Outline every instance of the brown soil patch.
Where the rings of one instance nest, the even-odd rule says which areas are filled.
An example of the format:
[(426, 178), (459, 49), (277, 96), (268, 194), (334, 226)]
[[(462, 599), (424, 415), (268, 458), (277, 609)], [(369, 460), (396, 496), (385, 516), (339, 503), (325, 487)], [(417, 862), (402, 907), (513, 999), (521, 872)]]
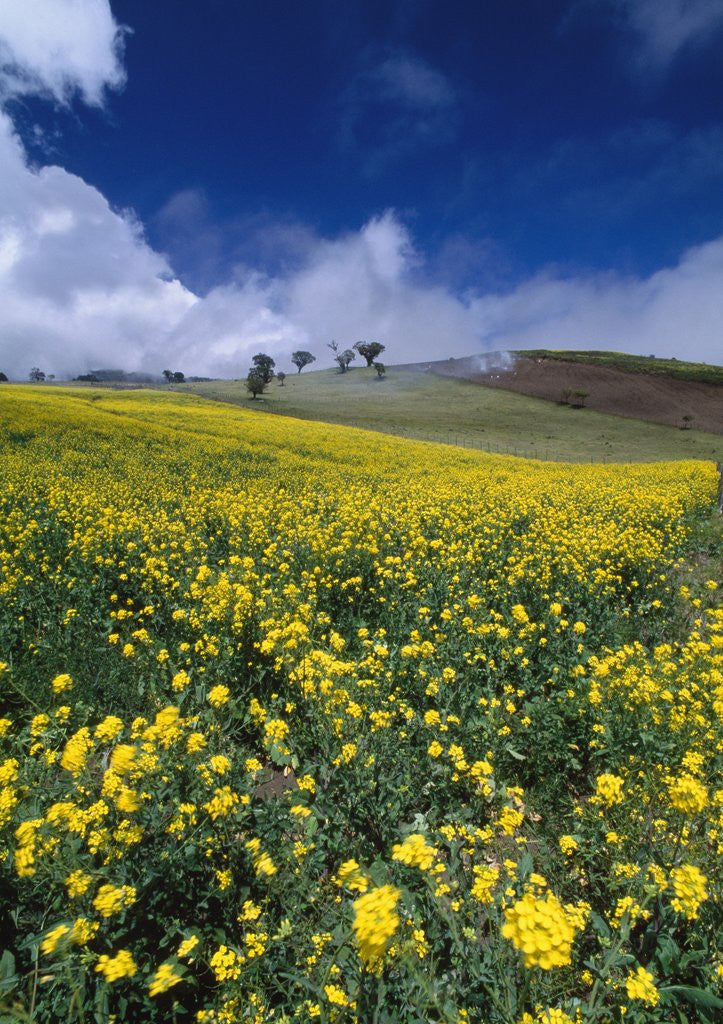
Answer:
[[(578, 362), (517, 356), (500, 357), (496, 366), (494, 356), (473, 356), (427, 363), (408, 364), (404, 368), (470, 380), (484, 386), (499, 388), (560, 403), (564, 389), (589, 392), (584, 401), (585, 407), (610, 414), (678, 427), (684, 426), (683, 416), (691, 416), (690, 426), (695, 429), (723, 435), (723, 386), (717, 384), (685, 381), (660, 374), (643, 374)], [(580, 401), (572, 396), (570, 403)]]

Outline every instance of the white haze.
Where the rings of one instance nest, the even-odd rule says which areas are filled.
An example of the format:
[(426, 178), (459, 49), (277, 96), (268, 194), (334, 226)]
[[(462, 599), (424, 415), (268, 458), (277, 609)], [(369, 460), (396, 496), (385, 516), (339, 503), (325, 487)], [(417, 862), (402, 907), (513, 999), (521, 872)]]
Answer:
[[(32, 365), (63, 378), (106, 366), (157, 373), (166, 367), (201, 376), (241, 376), (256, 351), (266, 351), (288, 370), (293, 349), (310, 349), (322, 365), (332, 363), (326, 345), (332, 338), (347, 346), (362, 338), (386, 344), (385, 362), (406, 362), (533, 346), (609, 348), (712, 361), (721, 359), (720, 325), (723, 320), (723, 237), (684, 252), (676, 264), (643, 279), (602, 273), (564, 277), (544, 272), (504, 294), (457, 293), (423, 279), (423, 262), (406, 227), (393, 211), (382, 212), (353, 232), (329, 240), (311, 236), (298, 269), (270, 277), (249, 267), (201, 297), (177, 280), (167, 259), (147, 245), (142, 226), (131, 213), (114, 210), (97, 188), (57, 166), (32, 167), (7, 112), (0, 112), (0, 369), (13, 378), (25, 379)], [(102, 104), (105, 90), (122, 85), (121, 34), (105, 0), (4, 0), (0, 4), (0, 63), (6, 70), (0, 89), (2, 97), (35, 91), (62, 104), (77, 96), (89, 103)]]

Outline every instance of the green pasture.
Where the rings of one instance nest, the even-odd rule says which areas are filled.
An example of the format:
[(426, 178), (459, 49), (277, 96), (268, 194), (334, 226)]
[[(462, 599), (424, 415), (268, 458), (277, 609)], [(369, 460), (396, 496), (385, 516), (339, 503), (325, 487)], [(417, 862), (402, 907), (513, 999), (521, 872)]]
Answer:
[(261, 415), (275, 414), (348, 425), (420, 439), (542, 459), (581, 461), (650, 461), (688, 459), (723, 460), (723, 437), (696, 430), (684, 430), (596, 412), (489, 388), (468, 381), (391, 368), (381, 381), (373, 369), (354, 367), (344, 375), (333, 369), (290, 374), (282, 387), (275, 379), (262, 396), (252, 400), (243, 380), (214, 381), (185, 385), (183, 389), (207, 398), (255, 409)]

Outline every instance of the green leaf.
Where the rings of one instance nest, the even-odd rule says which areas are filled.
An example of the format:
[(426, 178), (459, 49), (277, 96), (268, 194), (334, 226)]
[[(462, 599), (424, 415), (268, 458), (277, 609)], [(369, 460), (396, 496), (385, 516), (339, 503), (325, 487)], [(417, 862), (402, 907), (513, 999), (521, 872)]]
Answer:
[(5, 950), (0, 958), (0, 983), (5, 983), (9, 980), (14, 979), (16, 975), (16, 970), (15, 959), (13, 955), (9, 950)]
[(712, 993), (707, 990), (689, 986), (669, 986), (658, 989), (661, 994), (679, 996), (694, 1005), (711, 1009), (723, 1009), (723, 1001)]
[(599, 914), (592, 912), (590, 916), (591, 918), (591, 922), (596, 932), (606, 938), (609, 938), (611, 934), (609, 926)]

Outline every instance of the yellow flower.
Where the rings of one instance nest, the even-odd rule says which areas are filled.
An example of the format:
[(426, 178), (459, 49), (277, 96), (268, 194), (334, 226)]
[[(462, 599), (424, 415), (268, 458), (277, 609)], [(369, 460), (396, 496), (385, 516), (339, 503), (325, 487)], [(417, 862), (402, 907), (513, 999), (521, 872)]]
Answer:
[(348, 1006), (350, 1002), (348, 995), (342, 988), (333, 984), (328, 984), (323, 987), (328, 1001), (333, 1005), (343, 1006)]
[(243, 962), (239, 955), (228, 947), (222, 944), (211, 958), (210, 965), (214, 972), (217, 981), (235, 980), (240, 976), (241, 970), (241, 966)]
[(490, 905), (493, 901), (492, 891), (499, 877), (500, 869), (495, 866), (481, 866), (475, 865), (473, 869), (475, 880), (471, 890), (471, 895), (479, 902), (485, 905)]
[(165, 992), (183, 980), (181, 975), (175, 973), (174, 967), (173, 963), (164, 963), (157, 969), (152, 978), (149, 987), (149, 996), (154, 997)]
[(708, 896), (706, 888), (707, 878), (695, 865), (683, 865), (672, 870), (669, 876), (676, 896), (670, 901), (674, 909), (689, 919), (697, 919), (699, 906)]
[(41, 944), (41, 952), (46, 955), (52, 954), (56, 950), (62, 939), (70, 934), (71, 929), (65, 925), (59, 925), (47, 933)]
[(95, 967), (95, 971), (102, 974), (106, 981), (112, 983), (126, 977), (132, 977), (136, 974), (138, 969), (134, 961), (131, 953), (127, 950), (121, 950), (113, 957), (102, 955)]
[(433, 864), (437, 852), (435, 848), (427, 844), (424, 836), (417, 833), (412, 833), (400, 844), (393, 845), (392, 859), (413, 867), (417, 867), (423, 871), (429, 870)]
[(706, 787), (697, 779), (690, 775), (683, 775), (669, 784), (668, 789), (671, 804), (677, 810), (688, 815), (694, 815), (703, 810), (708, 805), (708, 793)]
[(125, 907), (132, 905), (136, 899), (136, 889), (129, 886), (116, 887), (109, 884), (104, 884), (99, 889), (93, 901), (94, 908), (104, 917), (109, 917), (119, 912)]
[(389, 942), (399, 926), (399, 918), (395, 910), (401, 894), (398, 889), (390, 885), (385, 885), (359, 897), (353, 904), (354, 912), (353, 926), (359, 948), (360, 957), (366, 966), (372, 966), (384, 956)]
[(86, 945), (95, 937), (99, 930), (100, 926), (99, 922), (90, 920), (84, 917), (80, 917), (75, 920), (71, 935), (71, 940), (74, 944), (82, 946)]
[(571, 950), (575, 929), (563, 907), (552, 893), (548, 892), (543, 899), (528, 893), (508, 910), (502, 928), (502, 935), (511, 941), (515, 947), (522, 951), (525, 965), (529, 967), (538, 966), (545, 970), (571, 963)]
[(69, 899), (76, 899), (85, 893), (92, 883), (92, 876), (79, 869), (66, 876), (65, 882), (68, 893)]
[(224, 685), (217, 685), (211, 689), (208, 695), (208, 702), (214, 707), (220, 707), (224, 705), (229, 701), (230, 691), (228, 687)]
[(53, 679), (51, 683), (53, 689), (55, 693), (60, 693), (72, 689), (73, 681), (70, 675), (66, 674), (60, 674)]
[(135, 746), (128, 744), (119, 744), (113, 749), (110, 759), (110, 769), (118, 775), (122, 775), (128, 772), (133, 767), (138, 750)]
[(240, 798), (228, 785), (215, 790), (212, 799), (201, 806), (208, 812), (212, 820), (215, 821), (220, 817), (226, 817), (238, 805)]
[(94, 734), (94, 738), (100, 742), (106, 742), (114, 739), (123, 730), (123, 723), (121, 719), (116, 716), (108, 715), (96, 728)]
[(213, 771), (219, 775), (225, 775), (231, 768), (231, 761), (224, 755), (213, 755), (210, 759), (210, 764)]
[(334, 883), (338, 886), (362, 893), (366, 893), (369, 887), (369, 882), (365, 875), (361, 872), (360, 866), (355, 859), (349, 859), (341, 865), (334, 879)]
[(177, 956), (180, 958), (189, 957), (199, 944), (200, 941), (198, 935), (192, 935), (180, 944), (177, 951)]
[(579, 847), (577, 842), (571, 835), (562, 835), (559, 840), (559, 845), (562, 852), (567, 856), (572, 856)]
[(638, 966), (634, 972), (629, 973), (625, 983), (627, 994), (630, 999), (635, 999), (640, 1000), (649, 1005), (654, 1006), (659, 1002), (659, 994), (657, 989), (653, 983), (653, 975), (646, 970), (642, 966)]
[(267, 743), (272, 742), (280, 742), (286, 737), (289, 731), (289, 727), (287, 723), (280, 719), (270, 719), (265, 722), (264, 726), (265, 740)]
[(190, 677), (185, 670), (181, 670), (173, 676), (171, 685), (173, 690), (179, 692), (185, 690), (191, 682)]
[(599, 776), (596, 781), (596, 797), (608, 806), (612, 806), (622, 802), (623, 798), (622, 790), (624, 782), (624, 779), (618, 776), (606, 773)]
[(60, 760), (61, 766), (76, 776), (83, 770), (88, 754), (93, 746), (88, 727), (83, 727), (74, 734), (67, 742)]

